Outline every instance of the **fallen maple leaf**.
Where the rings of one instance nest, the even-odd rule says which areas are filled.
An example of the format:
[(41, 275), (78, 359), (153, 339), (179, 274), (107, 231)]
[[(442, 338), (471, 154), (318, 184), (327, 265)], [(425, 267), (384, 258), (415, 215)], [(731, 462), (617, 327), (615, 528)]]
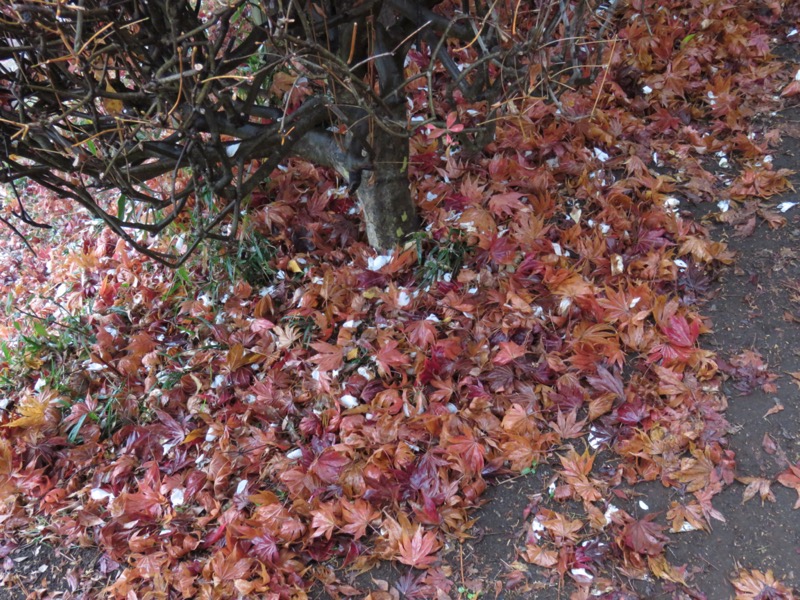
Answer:
[(766, 431), (762, 440), (762, 447), (767, 454), (771, 455), (775, 454), (778, 450), (775, 440), (770, 436)]
[(648, 565), (655, 576), (662, 579), (683, 585), (686, 585), (685, 577), (686, 566), (680, 567), (676, 567), (668, 563), (665, 556), (648, 556)]
[(382, 345), (375, 356), (375, 360), (378, 365), (378, 370), (381, 375), (387, 375), (390, 371), (392, 367), (402, 367), (408, 365), (409, 361), (408, 357), (397, 349), (400, 344), (394, 340), (389, 340)]
[(481, 473), (484, 467), (485, 459), (485, 448), (480, 442), (470, 435), (463, 435), (461, 436), (455, 436), (449, 439), (447, 449), (448, 454), (458, 459), (467, 474), (472, 475), (477, 475)]
[(524, 356), (526, 352), (525, 348), (513, 342), (510, 341), (504, 342), (499, 343), (500, 349), (494, 358), (492, 363), (499, 365), (505, 365), (511, 363), (516, 359)]
[(736, 479), (746, 485), (743, 495), (742, 503), (745, 503), (754, 497), (757, 492), (760, 495), (763, 506), (765, 500), (772, 502), (776, 501), (775, 497), (770, 488), (771, 484), (771, 481), (767, 479), (759, 477), (740, 477)]
[(586, 502), (594, 502), (600, 500), (602, 496), (595, 486), (596, 481), (590, 481), (588, 477), (593, 465), (594, 460), (594, 456), (589, 454), (588, 449), (580, 456), (571, 446), (567, 455), (560, 455), (559, 458), (563, 466), (563, 470), (561, 474), (564, 479), (579, 497)]
[(749, 571), (742, 569), (736, 578), (730, 580), (736, 591), (735, 600), (793, 600), (794, 596), (791, 590), (775, 579), (772, 571), (768, 570), (765, 575), (759, 571), (754, 569)]
[(566, 516), (560, 513), (553, 511), (547, 511), (541, 510), (537, 518), (545, 529), (557, 540), (568, 540), (572, 542), (577, 542), (579, 531), (583, 528), (584, 524), (580, 519), (570, 519)]
[(669, 539), (663, 533), (664, 527), (654, 522), (655, 514), (650, 514), (639, 520), (632, 520), (625, 527), (623, 531), (622, 538), (625, 544), (638, 553), (653, 556), (660, 555)]
[(778, 400), (774, 400), (775, 404), (776, 405), (771, 408), (764, 414), (763, 418), (765, 418), (773, 414), (780, 412), (785, 408)]
[(20, 402), (15, 411), (21, 416), (4, 425), (4, 427), (15, 428), (17, 427), (37, 429), (45, 425), (48, 420), (48, 411), (56, 397), (57, 393), (52, 391), (48, 391), (35, 395), (26, 395)]
[(528, 544), (523, 556), (526, 561), (541, 567), (548, 568), (554, 567), (558, 561), (558, 554), (556, 551), (547, 549), (535, 544)]
[(709, 484), (714, 468), (714, 464), (708, 454), (698, 449), (692, 452), (694, 458), (685, 458), (681, 460), (680, 466), (680, 470), (672, 475), (676, 480), (685, 484), (688, 492), (696, 492), (704, 488)]
[(319, 353), (308, 360), (318, 365), (319, 370), (325, 372), (340, 369), (344, 363), (344, 356), (343, 349), (336, 345), (330, 344), (326, 342), (316, 342), (309, 345)]
[(321, 504), (319, 508), (311, 511), (313, 532), (312, 537), (318, 537), (325, 536), (326, 539), (330, 539), (339, 522), (336, 512), (337, 506), (330, 502)]
[(586, 424), (586, 419), (577, 421), (577, 411), (572, 411), (567, 414), (560, 412), (557, 415), (555, 423), (551, 422), (548, 425), (563, 439), (570, 439), (582, 437), (584, 428)]
[(790, 82), (781, 92), (781, 97), (791, 97), (800, 94), (800, 81), (795, 79)]
[(215, 582), (224, 581), (233, 581), (237, 579), (242, 579), (248, 572), (253, 561), (253, 558), (240, 558), (234, 553), (226, 557), (221, 550), (212, 557), (210, 564)]
[(242, 367), (257, 362), (264, 357), (251, 352), (246, 352), (244, 348), (241, 344), (235, 344), (229, 349), (226, 361), (226, 365), (230, 373), (233, 373)]
[(337, 482), (341, 471), (350, 461), (348, 457), (336, 451), (331, 448), (327, 448), (320, 454), (312, 464), (309, 471), (315, 473), (323, 482), (331, 484)]
[(795, 509), (800, 509), (800, 462), (794, 465), (791, 465), (784, 471), (777, 476), (777, 481), (786, 487), (794, 489), (798, 494), (798, 498), (793, 507)]
[(420, 525), (416, 525), (412, 535), (407, 528), (404, 528), (399, 542), (397, 554), (397, 560), (412, 567), (422, 569), (426, 569), (430, 567), (436, 562), (437, 558), (434, 553), (442, 546), (434, 531), (424, 532)]
[(380, 518), (380, 512), (372, 507), (369, 503), (359, 498), (353, 502), (349, 502), (343, 498), (339, 498), (342, 510), (342, 518), (345, 523), (341, 528), (344, 532), (352, 535), (357, 540), (365, 535), (367, 527)]

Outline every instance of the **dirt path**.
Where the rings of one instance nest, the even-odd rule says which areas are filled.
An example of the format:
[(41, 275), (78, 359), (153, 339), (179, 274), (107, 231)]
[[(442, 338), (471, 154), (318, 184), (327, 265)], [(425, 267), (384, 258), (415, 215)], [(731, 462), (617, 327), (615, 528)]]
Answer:
[[(716, 298), (703, 311), (713, 322), (714, 333), (705, 341), (722, 358), (728, 360), (747, 351), (761, 353), (770, 373), (777, 375), (775, 392), (766, 392), (758, 384), (749, 394), (746, 368), (723, 385), (729, 404), (727, 418), (731, 425), (730, 447), (736, 454), (738, 478), (759, 477), (770, 480), (800, 457), (800, 381), (791, 375), (800, 371), (800, 205), (787, 210), (787, 226), (773, 231), (762, 222), (750, 237), (736, 237), (730, 227), (715, 226), (713, 236), (725, 240), (737, 254), (736, 264), (722, 273)], [(791, 509), (798, 495), (776, 482), (770, 487), (776, 501), (762, 503), (758, 494), (743, 505), (744, 483), (738, 482), (716, 497), (714, 504), (726, 519), (724, 523), (716, 522), (713, 533), (692, 532), (678, 536), (671, 553), (676, 564), (687, 563), (694, 572), (697, 585), (710, 599), (730, 597), (731, 589), (728, 580), (738, 566), (765, 571), (770, 568), (788, 584), (800, 586), (800, 513)], [(784, 142), (774, 157), (775, 167), (798, 170), (800, 158), (800, 109), (786, 111), (773, 125), (782, 129)], [(770, 204), (800, 201), (797, 192), (772, 200)], [(652, 509), (663, 510), (664, 499), (654, 493)], [(792, 184), (800, 190), (800, 178), (795, 174)], [(756, 385), (758, 374), (751, 370)]]

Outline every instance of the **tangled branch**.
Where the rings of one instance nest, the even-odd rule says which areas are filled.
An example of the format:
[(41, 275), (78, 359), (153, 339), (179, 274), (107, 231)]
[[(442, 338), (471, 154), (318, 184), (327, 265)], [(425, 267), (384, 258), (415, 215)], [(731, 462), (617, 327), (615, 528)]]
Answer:
[[(401, 137), (410, 135), (408, 121), (398, 122), (392, 108), (405, 101), (404, 61), (411, 45), (428, 48), (433, 59), (426, 77), (433, 78), (435, 64), (441, 64), (450, 79), (449, 96), (457, 90), (469, 98), (495, 98), (521, 85), (530, 93), (531, 69), (548, 63), (577, 72), (580, 59), (575, 43), (548, 45), (558, 35), (579, 39), (589, 7), (587, 0), (521, 2), (507, 15), (493, 3), (464, 3), (461, 14), (441, 15), (436, 1), (380, 0), (315, 3), (316, 10), (300, 0), (279, 3), (238, 0), (217, 4), (199, 0), (195, 6), (185, 0), (21, 0), (0, 6), (0, 183), (26, 178), (84, 207), (145, 256), (176, 267), (205, 239), (233, 240), (236, 236), (242, 205), (253, 190), (285, 159), (295, 153), (351, 174), (351, 185), (370, 167), (370, 149), (364, 140), (367, 121)], [(171, 227), (191, 233), (188, 247), (175, 251), (158, 234)], [(535, 19), (524, 39), (518, 34), (517, 24)], [(32, 225), (20, 201), (19, 218)], [(537, 79), (549, 87), (546, 68)], [(470, 64), (452, 58), (467, 55)]]

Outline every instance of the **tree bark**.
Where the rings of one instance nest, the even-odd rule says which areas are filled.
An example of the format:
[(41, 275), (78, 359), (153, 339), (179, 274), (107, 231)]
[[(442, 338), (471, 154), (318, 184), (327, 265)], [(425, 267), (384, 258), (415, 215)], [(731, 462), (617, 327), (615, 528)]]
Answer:
[(409, 143), (408, 139), (393, 136), (377, 126), (373, 126), (369, 141), (374, 152), (373, 171), (364, 173), (364, 178), (357, 191), (357, 196), (363, 209), (368, 241), (372, 247), (385, 250), (393, 247), (402, 242), (405, 236), (419, 229), (414, 203), (411, 197), (408, 175)]
[[(360, 179), (356, 195), (363, 209), (368, 241), (372, 247), (383, 250), (390, 249), (402, 242), (404, 237), (418, 229), (418, 220), (414, 203), (410, 192), (408, 176), (409, 142), (407, 138), (393, 135), (372, 123), (371, 132), (365, 136), (372, 156), (362, 157), (349, 150), (354, 144), (352, 133), (341, 139), (327, 131), (313, 130), (300, 139), (292, 149), (292, 153), (316, 164), (333, 168), (352, 185), (355, 177)], [(394, 110), (404, 113), (394, 116), (398, 119), (405, 119), (404, 104)]]

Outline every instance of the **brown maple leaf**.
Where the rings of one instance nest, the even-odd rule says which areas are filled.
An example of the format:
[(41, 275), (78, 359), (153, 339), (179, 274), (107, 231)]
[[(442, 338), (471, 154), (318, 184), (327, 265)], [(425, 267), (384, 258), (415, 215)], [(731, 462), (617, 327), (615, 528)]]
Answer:
[(223, 551), (219, 551), (212, 557), (210, 565), (213, 572), (214, 581), (217, 583), (221, 581), (232, 581), (245, 578), (254, 561), (252, 558), (245, 557), (241, 559), (236, 552), (226, 556)]
[(366, 534), (367, 527), (380, 518), (380, 512), (372, 507), (369, 503), (364, 500), (359, 498), (352, 503), (340, 497), (340, 502), (342, 510), (342, 517), (345, 524), (340, 528), (344, 532), (350, 534), (357, 540)]
[(447, 454), (457, 459), (464, 469), (465, 473), (471, 475), (476, 475), (480, 474), (484, 467), (485, 459), (485, 449), (483, 445), (471, 435), (460, 435), (448, 439)]
[(575, 519), (570, 519), (566, 516), (555, 511), (541, 510), (537, 518), (545, 529), (557, 540), (567, 540), (573, 542), (577, 542), (579, 536), (578, 535), (584, 524), (581, 520)]
[(558, 553), (553, 550), (547, 549), (535, 544), (527, 544), (523, 558), (528, 562), (544, 568), (552, 568), (558, 563)]
[(319, 508), (311, 511), (312, 519), (312, 525), (313, 531), (312, 538), (324, 536), (326, 539), (330, 539), (339, 522), (337, 514), (337, 504), (330, 502), (321, 504)]
[(666, 516), (671, 523), (671, 531), (674, 533), (691, 531), (696, 530), (703, 530), (707, 531), (710, 529), (708, 525), (701, 506), (694, 502), (687, 504), (682, 504), (673, 500)]
[(589, 480), (588, 476), (591, 471), (594, 460), (594, 456), (590, 455), (587, 450), (581, 455), (577, 454), (574, 448), (570, 447), (569, 452), (566, 456), (560, 455), (559, 457), (563, 467), (561, 474), (564, 479), (579, 497), (586, 502), (594, 502), (601, 499), (602, 495), (595, 487), (595, 482)]
[(699, 450), (692, 451), (693, 458), (685, 458), (681, 460), (680, 466), (680, 470), (672, 475), (673, 478), (682, 483), (686, 484), (687, 492), (695, 492), (700, 490), (707, 486), (710, 482), (714, 468), (714, 464), (707, 454)]
[(408, 356), (402, 353), (397, 349), (399, 344), (394, 340), (389, 340), (384, 342), (376, 354), (375, 359), (378, 365), (378, 371), (381, 375), (385, 375), (389, 373), (392, 367), (402, 367), (409, 364), (409, 360)]
[(759, 477), (738, 477), (737, 480), (746, 485), (743, 495), (742, 503), (744, 504), (751, 499), (758, 493), (761, 499), (762, 506), (765, 500), (772, 502), (777, 501), (770, 488), (771, 480)]

